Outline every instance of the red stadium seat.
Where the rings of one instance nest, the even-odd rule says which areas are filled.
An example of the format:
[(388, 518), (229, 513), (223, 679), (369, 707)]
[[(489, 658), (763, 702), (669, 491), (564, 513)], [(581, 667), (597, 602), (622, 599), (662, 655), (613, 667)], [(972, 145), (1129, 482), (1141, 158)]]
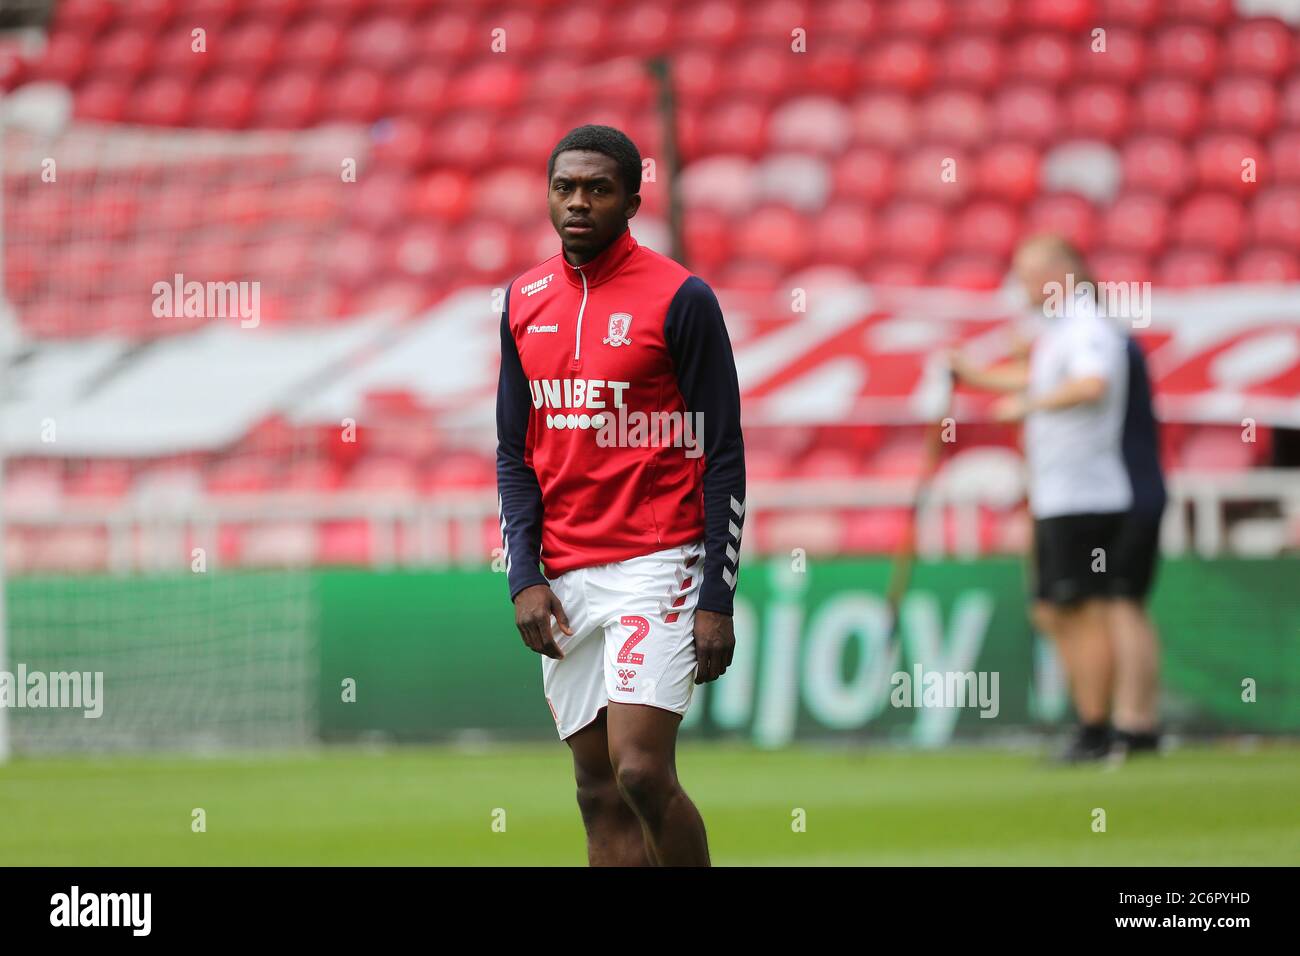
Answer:
[(976, 93), (962, 90), (945, 90), (933, 94), (922, 103), (919, 112), (921, 136), (932, 142), (946, 142), (964, 146), (972, 146), (983, 143), (987, 138), (990, 125), (990, 118), (983, 98)]
[(773, 97), (788, 90), (797, 71), (803, 69), (804, 60), (786, 47), (756, 46), (739, 50), (732, 56), (728, 58), (727, 67), (722, 74), (721, 107), (731, 97), (752, 95), (763, 97)]
[(147, 125), (166, 126), (182, 126), (190, 113), (192, 91), (182, 79), (159, 75), (138, 89), (130, 104), (130, 120)]
[(79, 81), (87, 70), (92, 55), (91, 38), (87, 35), (70, 31), (57, 31), (50, 37), (44, 53), (34, 66), (32, 72), (33, 79), (59, 83), (71, 87)]
[(942, 286), (985, 291), (997, 289), (1003, 284), (1008, 271), (1006, 258), (977, 252), (946, 257), (932, 273), (933, 280)]
[(1181, 245), (1209, 249), (1223, 256), (1234, 255), (1246, 238), (1246, 216), (1238, 200), (1222, 194), (1203, 193), (1190, 198), (1177, 213), (1174, 225), (1174, 237)]
[(865, 272), (866, 281), (871, 284), (887, 286), (919, 287), (925, 284), (928, 276), (928, 267), (924, 262), (913, 260), (887, 259), (876, 259)]
[(1077, 31), (1094, 24), (1094, 0), (1025, 0), (1023, 8), (1023, 16), (1026, 23), (1033, 27), (1067, 31)]
[(1015, 41), (1008, 51), (1008, 73), (1010, 78), (1029, 84), (1054, 86), (1065, 81), (1072, 73), (1072, 50), (1070, 41), (1058, 33), (1030, 33)]
[(965, 252), (981, 252), (998, 259), (1009, 257), (1022, 233), (1022, 224), (1019, 216), (1013, 207), (995, 201), (981, 200), (972, 203), (959, 212), (953, 225), (953, 249)]
[(906, 196), (925, 199), (938, 204), (953, 205), (961, 203), (969, 194), (973, 187), (975, 164), (963, 151), (950, 146), (926, 146), (899, 158), (897, 170), (900, 175), (899, 191)]
[(98, 75), (112, 74), (122, 82), (128, 82), (144, 71), (151, 61), (149, 40), (141, 32), (128, 28), (116, 30), (107, 37), (96, 42), (93, 68)]
[(881, 31), (896, 33), (930, 39), (943, 35), (951, 29), (953, 17), (951, 5), (939, 0), (913, 0), (907, 3), (884, 4), (882, 11)]
[(1269, 283), (1276, 282), (1293, 282), (1300, 281), (1300, 256), (1291, 250), (1265, 247), (1256, 247), (1247, 250), (1238, 258), (1233, 277), (1236, 281)]
[(1157, 266), (1155, 280), (1157, 284), (1174, 287), (1194, 287), (1214, 284), (1224, 281), (1227, 276), (1227, 271), (1223, 259), (1216, 253), (1198, 249), (1177, 249), (1167, 254)]
[(1015, 202), (1024, 202), (1037, 194), (1040, 157), (1037, 149), (1030, 145), (1022, 143), (995, 143), (988, 146), (978, 157), (976, 168), (976, 192)]
[(806, 241), (807, 228), (804, 218), (793, 210), (782, 206), (771, 206), (756, 210), (745, 218), (739, 225), (739, 234), (736, 241), (737, 254), (743, 257), (768, 262), (786, 270), (791, 270), (804, 263), (810, 250)]
[(1163, 249), (1169, 233), (1169, 208), (1164, 199), (1156, 195), (1138, 195), (1119, 196), (1103, 216), (1101, 241), (1107, 249), (1150, 256)]
[(929, 48), (921, 42), (910, 39), (894, 39), (883, 42), (867, 53), (865, 76), (868, 83), (907, 93), (916, 93), (929, 86), (935, 74), (935, 66)]
[(74, 109), (79, 118), (107, 123), (120, 122), (124, 119), (131, 92), (129, 87), (113, 78), (97, 77), (85, 84), (77, 91)]
[(1172, 199), (1183, 195), (1192, 185), (1196, 174), (1192, 160), (1179, 142), (1173, 139), (1154, 137), (1131, 139), (1124, 147), (1121, 159), (1125, 189), (1156, 193)]
[(1143, 78), (1150, 68), (1150, 54), (1142, 35), (1135, 31), (1118, 28), (1107, 29), (1104, 38), (1104, 47), (1095, 41), (1079, 42), (1074, 48), (1074, 66), (1077, 73), (1081, 76), (1099, 81), (1130, 84)]
[(1147, 131), (1181, 137), (1189, 135), (1201, 127), (1203, 111), (1202, 95), (1198, 86), (1185, 80), (1164, 78), (1155, 80), (1142, 86), (1137, 95), (1135, 119), (1138, 125)]
[(1196, 22), (1212, 27), (1221, 27), (1233, 16), (1233, 0), (1172, 0), (1168, 14), (1172, 19)]
[(859, 267), (865, 266), (882, 238), (875, 227), (874, 218), (869, 208), (860, 205), (834, 204), (819, 215), (813, 226), (813, 236), (815, 261)]
[(1154, 66), (1157, 72), (1167, 75), (1207, 83), (1213, 78), (1219, 63), (1219, 43), (1214, 31), (1206, 27), (1189, 24), (1177, 24), (1163, 29), (1155, 37), (1153, 51)]
[(889, 250), (901, 258), (912, 259), (921, 264), (928, 264), (940, 257), (946, 248), (949, 235), (947, 218), (939, 208), (933, 205), (916, 201), (902, 200), (891, 204), (883, 210), (881, 218), (881, 233), (889, 238)]
[(1253, 77), (1227, 77), (1215, 84), (1209, 100), (1209, 117), (1217, 127), (1234, 130), (1257, 136), (1271, 131), (1277, 123), (1279, 108), (1278, 96), (1272, 83), (1267, 80)]
[(346, 47), (346, 39), (343, 27), (336, 21), (325, 18), (316, 18), (285, 32), (280, 56), (283, 63), (311, 67), (322, 70), (335, 66), (343, 57)]
[(259, 87), (260, 92), (255, 105), (255, 114), (259, 125), (291, 129), (308, 127), (316, 121), (321, 111), (322, 90), (325, 85), (324, 77), (311, 71), (293, 71), (280, 73), (263, 82)]
[(1097, 233), (1097, 214), (1094, 206), (1086, 198), (1071, 194), (1042, 194), (1030, 205), (1026, 220), (1027, 234), (1052, 233), (1064, 236), (1086, 254), (1092, 249)]
[(1089, 263), (1098, 281), (1121, 282), (1144, 282), (1153, 280), (1153, 274), (1149, 259), (1141, 254), (1114, 250), (1103, 249), (1090, 255)]
[(1300, 128), (1280, 132), (1271, 141), (1269, 147), (1269, 164), (1271, 176), (1281, 183), (1300, 184)]
[(1279, 122), (1293, 128), (1300, 128), (1300, 73), (1283, 83), (1280, 101), (1280, 107)]
[(279, 24), (260, 19), (244, 21), (218, 38), (217, 51), (210, 50), (223, 69), (230, 71), (246, 70), (258, 75), (262, 74), (278, 61), (284, 31)]
[(1279, 187), (1260, 192), (1253, 202), (1251, 208), (1251, 220), (1253, 241), (1263, 244), (1274, 244), (1291, 249), (1300, 248), (1300, 189), (1293, 187)]
[(834, 194), (848, 200), (860, 200), (872, 205), (879, 204), (893, 194), (895, 187), (893, 179), (893, 159), (888, 151), (871, 147), (860, 147), (850, 151), (836, 161), (833, 170)]
[(701, 131), (699, 146), (702, 155), (718, 153), (731, 153), (754, 157), (763, 153), (768, 140), (768, 124), (772, 113), (762, 101), (750, 98), (723, 100), (707, 117)]
[(1242, 175), (1249, 170), (1250, 161), (1260, 162), (1265, 154), (1262, 144), (1253, 138), (1237, 133), (1219, 133), (1206, 136), (1195, 144), (1195, 160), (1199, 184), (1205, 189), (1220, 189), (1240, 195), (1255, 192), (1256, 184)]
[(1010, 29), (1017, 21), (1017, 4), (1012, 0), (967, 0), (954, 5), (955, 22), (961, 32), (999, 32)]
[(1040, 144), (1048, 142), (1057, 136), (1061, 122), (1059, 105), (1056, 98), (1049, 90), (1036, 86), (1005, 87), (996, 94), (993, 110), (993, 135), (999, 139), (1011, 139)]
[(1292, 28), (1277, 20), (1265, 19), (1254, 19), (1234, 24), (1227, 38), (1225, 61), (1229, 69), (1246, 73), (1258, 74), (1270, 79), (1277, 79), (1284, 76), (1300, 62), (1300, 46), (1293, 36)]
[(197, 92), (194, 99), (194, 111), (205, 125), (221, 128), (241, 129), (247, 126), (252, 116), (259, 91), (257, 84), (247, 76), (236, 74), (222, 74), (205, 81), (203, 85)]
[(1162, 14), (1162, 6), (1166, 0), (1100, 0), (1098, 22), (1104, 24), (1115, 24), (1127, 27), (1144, 28), (1151, 26), (1158, 22)]
[(1001, 79), (1003, 72), (1003, 55), (1001, 46), (995, 38), (984, 35), (971, 35), (957, 34), (948, 40), (939, 52), (937, 68), (939, 79), (956, 87), (984, 91), (994, 88)]
[(1130, 104), (1128, 95), (1122, 88), (1112, 85), (1089, 84), (1079, 86), (1070, 91), (1065, 102), (1065, 110), (1071, 130), (1077, 137), (1114, 142), (1127, 132), (1130, 120)]
[(738, 5), (727, 0), (703, 0), (703, 2), (687, 5), (679, 11), (678, 35), (689, 38), (712, 47), (720, 47), (730, 45), (740, 37), (744, 25)]
[(852, 106), (855, 139), (866, 144), (899, 148), (914, 141), (918, 118), (909, 97), (894, 93), (872, 93), (865, 95), (856, 100)]

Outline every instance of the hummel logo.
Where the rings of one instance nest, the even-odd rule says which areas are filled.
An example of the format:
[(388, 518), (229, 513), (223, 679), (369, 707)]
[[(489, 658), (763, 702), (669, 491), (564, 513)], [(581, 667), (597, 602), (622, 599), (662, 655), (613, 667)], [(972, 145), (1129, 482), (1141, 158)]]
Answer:
[(522, 287), (519, 291), (524, 295), (530, 297), (535, 294), (544, 291), (555, 277), (553, 273)]
[(526, 334), (537, 333), (554, 333), (558, 331), (558, 323), (549, 325), (531, 325), (526, 327)]

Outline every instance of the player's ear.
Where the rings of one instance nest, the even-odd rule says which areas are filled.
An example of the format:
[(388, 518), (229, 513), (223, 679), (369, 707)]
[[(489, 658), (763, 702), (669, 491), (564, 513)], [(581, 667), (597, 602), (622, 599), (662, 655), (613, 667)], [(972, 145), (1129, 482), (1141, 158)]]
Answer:
[(625, 217), (629, 219), (633, 218), (639, 209), (641, 202), (641, 195), (637, 193), (629, 196), (625, 207)]

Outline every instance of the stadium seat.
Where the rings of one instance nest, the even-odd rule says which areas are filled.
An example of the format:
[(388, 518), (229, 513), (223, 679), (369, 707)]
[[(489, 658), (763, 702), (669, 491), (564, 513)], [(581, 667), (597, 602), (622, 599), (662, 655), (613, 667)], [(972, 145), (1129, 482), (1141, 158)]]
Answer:
[(1300, 257), (1292, 250), (1267, 247), (1254, 247), (1247, 250), (1238, 258), (1233, 276), (1236, 281), (1251, 283), (1295, 282), (1300, 280)]
[(851, 106), (855, 137), (858, 142), (875, 146), (899, 148), (915, 140), (917, 117), (909, 97), (895, 93), (871, 92), (857, 99)]
[(1103, 213), (1101, 241), (1106, 248), (1119, 251), (1137, 253), (1147, 256), (1155, 254), (1165, 246), (1169, 232), (1169, 209), (1165, 200), (1157, 196), (1138, 194), (1121, 196)]
[(1244, 241), (1246, 233), (1246, 218), (1240, 203), (1234, 198), (1222, 194), (1204, 193), (1192, 197), (1186, 201), (1176, 214), (1173, 231), (1174, 237), (1179, 244), (1213, 250), (1223, 256), (1233, 256)]
[(1212, 79), (1218, 67), (1220, 50), (1217, 36), (1213, 30), (1202, 25), (1186, 24), (1176, 24), (1162, 29), (1155, 37), (1153, 47), (1153, 67), (1158, 73), (1204, 83)]
[(1251, 223), (1253, 239), (1257, 243), (1278, 245), (1284, 248), (1295, 249), (1300, 248), (1300, 189), (1292, 187), (1281, 187), (1261, 192), (1251, 204)]
[(1120, 87), (1107, 84), (1089, 84), (1075, 87), (1067, 95), (1064, 105), (1071, 133), (1081, 138), (1113, 142), (1126, 133), (1130, 123), (1130, 102), (1127, 93)]
[(1222, 282), (1228, 274), (1223, 261), (1217, 253), (1200, 249), (1175, 249), (1164, 256), (1156, 266), (1155, 280), (1158, 284), (1178, 288), (1204, 286)]
[(1071, 43), (1063, 36), (1055, 32), (1045, 33), (1029, 33), (1014, 41), (1007, 52), (1008, 58), (1008, 74), (1011, 79), (1035, 86), (1056, 86), (1065, 81), (1072, 73)]
[(1003, 75), (1003, 53), (997, 39), (986, 35), (973, 35), (957, 34), (948, 39), (939, 51), (937, 68), (939, 80), (958, 89), (967, 89), (977, 92), (985, 92), (995, 87)]
[(1211, 121), (1216, 127), (1240, 131), (1253, 136), (1259, 136), (1271, 131), (1277, 123), (1278, 113), (1278, 98), (1273, 84), (1268, 80), (1255, 77), (1226, 77), (1216, 83), (1210, 96), (1208, 113)]
[(1178, 141), (1163, 137), (1140, 137), (1131, 140), (1124, 146), (1121, 158), (1124, 187), (1129, 190), (1154, 193), (1172, 199), (1183, 195), (1192, 187), (1196, 174), (1193, 161)]
[(1225, 65), (1230, 70), (1259, 75), (1271, 80), (1279, 79), (1295, 66), (1299, 52), (1292, 29), (1280, 21), (1269, 19), (1253, 19), (1234, 24), (1229, 31), (1226, 44)]
[(1140, 128), (1148, 132), (1177, 137), (1186, 137), (1201, 128), (1203, 115), (1203, 102), (1199, 85), (1180, 79), (1158, 78), (1139, 88), (1136, 99), (1135, 122)]

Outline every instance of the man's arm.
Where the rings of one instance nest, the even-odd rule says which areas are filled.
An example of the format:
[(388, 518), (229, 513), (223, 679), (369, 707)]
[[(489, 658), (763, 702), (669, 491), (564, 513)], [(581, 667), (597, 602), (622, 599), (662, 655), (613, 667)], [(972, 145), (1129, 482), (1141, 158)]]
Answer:
[(679, 388), (693, 423), (702, 421), (702, 433), (694, 436), (703, 449), (705, 464), (703, 479), (706, 554), (697, 609), (727, 615), (732, 613), (745, 511), (745, 474), (744, 449), (740, 421), (740, 393), (732, 349), (717, 299), (711, 289), (696, 276), (685, 280), (670, 304), (665, 322), (665, 336), (675, 367)]
[(535, 471), (525, 462), (526, 438), (532, 408), (529, 388), (509, 325), (509, 293), (501, 319), (501, 361), (496, 410), (498, 442), (497, 467), (499, 511), (510, 596), (516, 607), (516, 624), (525, 642), (531, 649), (555, 658), (562, 657), (551, 634), (550, 619), (553, 614), (567, 634), (568, 623), (563, 610), (539, 568), (543, 509), (541, 490)]
[(955, 376), (961, 381), (982, 391), (1005, 392), (1019, 392), (1027, 388), (1029, 381), (1028, 363), (1026, 357), (1018, 357), (999, 365), (983, 369), (979, 368), (958, 353), (954, 352), (949, 355), (950, 366)]
[(509, 324), (509, 293), (501, 319), (501, 359), (496, 408), (497, 437), (497, 469), (499, 510), (510, 595), (512, 599), (525, 587), (547, 583), (539, 568), (542, 519), (542, 495), (536, 473), (525, 461), (526, 438), (532, 409), (529, 388)]

